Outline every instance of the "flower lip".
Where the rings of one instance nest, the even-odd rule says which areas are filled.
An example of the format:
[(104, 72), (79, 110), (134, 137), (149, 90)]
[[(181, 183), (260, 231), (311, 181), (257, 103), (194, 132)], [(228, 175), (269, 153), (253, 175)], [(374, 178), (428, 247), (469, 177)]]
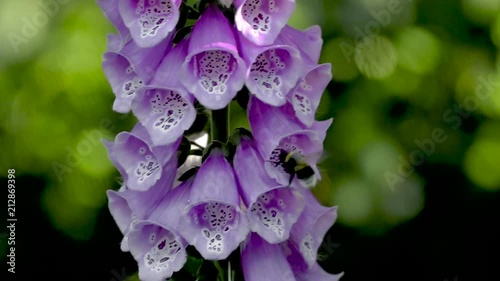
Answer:
[(240, 34), (238, 38), (243, 57), (248, 66), (246, 74), (246, 85), (251, 93), (256, 95), (261, 100), (273, 106), (280, 106), (286, 103), (285, 98), (296, 83), (299, 78), (302, 71), (302, 59), (299, 50), (293, 46), (284, 43), (280, 36), (272, 45), (258, 46)]
[[(182, 82), (189, 92), (193, 93), (199, 102), (209, 109), (216, 110), (226, 107), (236, 94), (244, 85), (244, 81), (246, 65), (238, 53), (237, 42), (234, 36), (233, 28), (216, 5), (210, 5), (203, 13), (198, 21), (193, 28), (189, 41), (189, 45), (185, 59), (181, 66), (183, 74)], [(219, 32), (212, 32), (215, 30)]]
[(137, 96), (132, 103), (132, 110), (138, 119), (148, 132), (154, 145), (167, 145), (179, 140), (185, 130), (189, 129), (195, 120), (196, 116), (196, 110), (193, 105), (194, 100), (192, 96), (187, 93), (182, 87), (166, 87), (150, 85), (142, 88), (137, 91)]
[(154, 221), (144, 220), (138, 222), (130, 232), (128, 240), (130, 251), (138, 263), (139, 269), (139, 276), (141, 280), (163, 280), (170, 277), (174, 272), (178, 271), (183, 267), (187, 260), (187, 255), (185, 250), (186, 244), (181, 237), (177, 235), (176, 231)]
[(183, 237), (192, 245), (196, 248), (205, 259), (214, 260), (218, 260), (227, 258), (231, 252), (235, 250), (248, 233), (248, 223), (244, 213), (239, 209), (240, 202), (233, 170), (220, 149), (212, 149), (209, 156), (198, 170), (193, 181), (190, 197), (190, 204), (186, 206), (183, 215), (186, 218), (181, 220), (179, 229)]
[(118, 9), (123, 19), (125, 25), (129, 28), (131, 36), (138, 45), (144, 48), (154, 46), (164, 40), (174, 29), (179, 19), (180, 15), (179, 8), (182, 2), (181, 0), (120, 0), (118, 4)]
[(236, 27), (244, 36), (258, 45), (267, 45), (271, 44), (275, 41), (281, 30), (285, 26), (295, 9), (295, 0), (238, 0), (234, 2), (237, 7), (235, 18)]

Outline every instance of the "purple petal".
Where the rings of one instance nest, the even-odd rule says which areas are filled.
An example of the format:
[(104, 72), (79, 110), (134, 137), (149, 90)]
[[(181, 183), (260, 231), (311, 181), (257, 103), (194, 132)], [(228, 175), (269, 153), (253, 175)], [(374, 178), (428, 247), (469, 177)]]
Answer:
[(289, 100), (293, 106), (297, 117), (305, 126), (310, 127), (312, 126), (315, 119), (316, 112), (320, 102), (323, 93), (332, 78), (331, 68), (331, 64), (322, 64), (320, 65), (315, 65), (311, 67), (304, 79), (301, 80), (288, 96)]
[(105, 16), (114, 26), (120, 34), (121, 38), (125, 38), (129, 35), (129, 31), (127, 27), (125, 25), (119, 12), (118, 8), (118, 4), (119, 0), (97, 0), (97, 3), (101, 8)]
[(186, 241), (178, 234), (177, 230), (180, 218), (179, 214), (183, 211), (188, 201), (192, 180), (187, 180), (177, 187), (169, 191), (156, 206), (154, 210), (146, 221), (138, 222), (130, 232), (128, 236), (128, 242), (130, 246), (130, 251), (138, 263), (139, 267), (139, 275), (142, 280), (163, 280), (182, 268), (186, 261), (186, 255), (185, 248), (187, 245)]
[(193, 93), (198, 101), (207, 108), (214, 110), (226, 107), (236, 94), (244, 85), (246, 65), (238, 54), (237, 43), (234, 37), (233, 30), (229, 22), (215, 4), (211, 5), (204, 12), (193, 28), (188, 49), (188, 54), (182, 66), (182, 82), (189, 92)]
[(180, 230), (182, 235), (189, 243), (194, 246), (203, 257), (208, 260), (217, 260), (226, 259), (230, 253), (234, 251), (245, 238), (249, 231), (247, 219), (244, 214), (240, 209), (240, 201), (232, 168), (219, 149), (212, 149), (211, 155), (207, 158), (198, 171), (194, 179), (190, 196), (190, 200), (191, 204), (187, 206), (184, 212), (185, 219), (181, 220)]
[(128, 241), (131, 253), (138, 264), (140, 280), (149, 281), (164, 280), (172, 276), (174, 272), (178, 271), (183, 267), (187, 260), (187, 255), (181, 237), (177, 235), (175, 231), (153, 221), (139, 221), (134, 227), (133, 231), (130, 231)]
[(335, 274), (330, 274), (323, 270), (319, 264), (315, 261), (312, 266), (308, 266), (295, 244), (290, 241), (285, 242), (280, 245), (285, 256), (295, 276), (297, 281), (338, 281), (342, 277), (343, 273)]
[(321, 54), (323, 43), (321, 28), (317, 25), (309, 27), (308, 29), (302, 31), (294, 28), (288, 25), (287, 25), (282, 29), (281, 36), (282, 40), (287, 44), (291, 45), (299, 49), (301, 53), (302, 57), (306, 58), (313, 63), (318, 63)]
[(242, 245), (241, 258), (241, 263), (245, 281), (294, 281), (296, 280), (290, 266), (287, 261), (279, 245), (277, 244), (269, 244), (255, 233), (251, 233)]
[(118, 7), (121, 15), (125, 24), (129, 29), (132, 37), (139, 46), (145, 48), (154, 46), (165, 40), (171, 31), (173, 31), (179, 19), (180, 14), (178, 10), (183, 0), (120, 0)]
[(155, 72), (166, 51), (170, 46), (165, 43), (159, 44), (152, 48), (144, 49), (140, 48), (130, 39), (122, 48), (123, 42), (119, 43), (115, 35), (108, 38), (108, 47), (115, 51), (107, 51), (104, 55), (104, 60), (102, 64), (104, 72), (109, 82), (116, 97), (115, 101), (113, 105), (113, 110), (122, 113), (129, 113), (133, 98), (136, 96), (136, 91), (145, 85), (151, 78)]
[(238, 180), (244, 202), (248, 206), (247, 215), (251, 230), (257, 233), (269, 243), (273, 244), (282, 242), (288, 239), (292, 225), (296, 222), (304, 206), (304, 202), (301, 194), (296, 189), (281, 187), (273, 180), (269, 177), (264, 169), (264, 161), (257, 150), (252, 144), (250, 140), (242, 139), (240, 144), (237, 149), (233, 160), (235, 173)]
[(196, 110), (193, 105), (194, 100), (191, 96), (187, 94), (183, 88), (168, 88), (157, 86), (146, 86), (137, 91), (137, 95), (132, 104), (132, 109), (134, 113), (143, 126), (145, 126), (151, 136), (152, 141), (154, 145), (166, 145), (174, 142), (183, 136), (184, 131), (189, 129), (193, 123), (196, 117)]
[(295, 9), (295, 0), (247, 0), (245, 1), (239, 0), (234, 2), (238, 9), (235, 16), (236, 28), (248, 39), (258, 45), (270, 45), (275, 41), (283, 27), (285, 26)]
[[(170, 175), (166, 175), (147, 191), (138, 191), (127, 189), (124, 185), (119, 191), (107, 190), (108, 202), (108, 208), (117, 225), (124, 236), (121, 245), (122, 251), (128, 251), (128, 232), (136, 221), (145, 219), (148, 217), (159, 201), (162, 198), (168, 193), (172, 185), (171, 177)], [(168, 170), (171, 175), (175, 169), (175, 162), (171, 163)]]
[(306, 205), (299, 219), (292, 228), (290, 239), (297, 247), (308, 266), (311, 267), (316, 263), (318, 249), (323, 241), (325, 235), (335, 222), (337, 218), (337, 207), (326, 207), (321, 205), (310, 191), (303, 188), (299, 188), (306, 201)]
[[(147, 190), (156, 183), (164, 173), (162, 166), (174, 161), (173, 156), (177, 148), (180, 143), (180, 139), (176, 142), (166, 146), (160, 146), (153, 149), (145, 140), (140, 138), (132, 133), (126, 132), (121, 132), (116, 137), (114, 142), (104, 141), (105, 145), (108, 150), (109, 157), (121, 174), (125, 183), (129, 189), (141, 191)], [(173, 181), (173, 175), (171, 175)]]
[(267, 104), (259, 100), (259, 99), (251, 95), (248, 107), (248, 117), (252, 133), (259, 144), (261, 151), (264, 155), (270, 154), (278, 144), (280, 139), (284, 136), (303, 129), (302, 125), (295, 116), (293, 108), (287, 104), (281, 107), (275, 107)]
[(106, 46), (106, 50), (112, 52), (121, 52), (119, 51), (123, 48), (123, 44), (124, 42), (122, 38), (119, 34), (107, 34), (106, 36), (107, 42)]
[(257, 46), (243, 36), (239, 36), (243, 55), (245, 60), (250, 67), (247, 72), (246, 81), (246, 85), (251, 93), (256, 95), (259, 99), (273, 106), (280, 106), (286, 103), (286, 96), (289, 92), (296, 84), (302, 71), (302, 61), (299, 51), (294, 47), (282, 44), (278, 40), (275, 45), (263, 46)]
[(138, 76), (129, 62), (124, 56), (114, 52), (106, 52), (104, 55), (103, 69), (108, 81), (112, 88), (112, 90), (115, 95), (115, 100), (113, 106), (113, 110), (122, 113), (126, 113), (130, 111), (131, 104), (137, 90), (143, 86), (145, 82)]

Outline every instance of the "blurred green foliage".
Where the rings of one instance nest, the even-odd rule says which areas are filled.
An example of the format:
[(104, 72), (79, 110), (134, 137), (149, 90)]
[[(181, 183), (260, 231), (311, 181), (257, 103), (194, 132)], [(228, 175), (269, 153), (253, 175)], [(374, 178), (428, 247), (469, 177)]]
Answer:
[[(289, 24), (300, 29), (318, 23), (323, 29), (324, 45), (321, 62), (333, 64), (334, 79), (324, 94), (317, 119), (335, 118), (325, 143), (327, 157), (321, 164), (323, 179), (314, 191), (324, 205), (339, 205), (339, 223), (375, 234), (380, 234), (395, 226), (416, 216), (424, 207), (426, 178), (419, 175), (419, 167), (425, 163), (444, 163), (461, 167), (470, 181), (470, 189), (494, 192), (500, 191), (500, 174), (496, 171), (500, 165), (500, 0), (421, 1), (375, 0), (297, 0), (297, 9)], [(97, 213), (106, 206), (105, 190), (118, 187), (117, 174), (99, 138), (113, 139), (118, 132), (131, 129), (136, 121), (134, 117), (111, 112), (114, 97), (101, 69), (102, 54), (105, 50), (106, 33), (115, 32), (94, 1), (61, 1), (53, 15), (47, 12), (47, 1), (17, 0), (2, 0), (0, 4), (0, 37), (4, 38), (0, 47), (0, 172), (14, 167), (19, 173), (43, 176), (48, 182), (40, 202), (55, 228), (75, 239), (91, 240)], [(432, 139), (435, 128), (443, 129), (446, 139), (443, 143), (433, 142), (433, 152), (427, 153), (415, 143)], [(246, 115), (234, 104), (232, 127), (247, 126)], [(406, 166), (403, 174), (398, 171), (405, 162), (420, 162), (419, 155), (424, 157), (422, 164)]]

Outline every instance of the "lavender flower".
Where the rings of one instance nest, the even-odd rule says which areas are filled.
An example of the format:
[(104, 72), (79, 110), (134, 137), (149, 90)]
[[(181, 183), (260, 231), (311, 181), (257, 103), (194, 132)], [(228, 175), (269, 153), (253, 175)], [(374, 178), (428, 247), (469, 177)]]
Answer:
[(244, 84), (246, 65), (239, 55), (236, 40), (234, 36), (233, 29), (229, 22), (215, 5), (211, 5), (204, 12), (193, 28), (189, 42), (188, 52), (185, 61), (182, 65), (182, 81), (190, 93), (193, 93), (197, 100), (208, 109), (221, 109), (227, 106)]
[(281, 107), (273, 107), (262, 102), (256, 98), (251, 98), (248, 111), (250, 125), (255, 138), (258, 142), (259, 150), (266, 161), (265, 166), (269, 175), (283, 185), (290, 183), (290, 173), (285, 169), (283, 157), (290, 153), (294, 153), (303, 158), (308, 165), (312, 167), (315, 172), (315, 177), (312, 183), (303, 183), (309, 187), (315, 185), (315, 181), (321, 178), (321, 177), (316, 165), (322, 156), (323, 150), (323, 142), (326, 136), (326, 132), (332, 122), (332, 119), (324, 121), (315, 121), (309, 129), (300, 122), (299, 122), (291, 105), (287, 104)]
[(128, 233), (137, 221), (147, 218), (154, 209), (157, 202), (167, 194), (171, 188), (173, 184), (176, 161), (172, 159), (174, 161), (169, 161), (165, 169), (166, 173), (154, 185), (146, 191), (130, 190), (126, 185), (122, 185), (119, 191), (109, 190), (107, 191), (108, 203), (108, 207), (118, 227), (124, 236), (124, 237), (121, 243), (121, 251), (129, 251), (128, 238)]
[(292, 228), (291, 233), (290, 240), (296, 247), (307, 265), (308, 268), (313, 267), (317, 259), (317, 253), (326, 233), (334, 224), (337, 218), (337, 207), (326, 207), (321, 205), (310, 191), (302, 188), (297, 188), (305, 199), (305, 208), (297, 222)]
[(150, 48), (144, 49), (140, 48), (133, 40), (123, 38), (116, 35), (108, 35), (108, 51), (104, 53), (104, 60), (102, 64), (104, 72), (111, 86), (116, 98), (112, 109), (121, 113), (129, 113), (133, 99), (136, 95), (136, 91), (144, 86), (150, 80), (168, 48), (170, 43), (167, 41)]
[(298, 49), (290, 45), (286, 45), (280, 35), (273, 45), (260, 46), (256, 45), (240, 34), (239, 39), (244, 59), (249, 66), (246, 77), (246, 85), (250, 92), (255, 95), (261, 100), (273, 106), (280, 106), (286, 103), (286, 97), (289, 92), (296, 84), (302, 71), (302, 59)]
[(175, 27), (179, 19), (180, 14), (178, 10), (183, 0), (119, 0), (118, 7), (119, 11), (124, 23), (129, 29), (132, 37), (136, 44), (143, 48), (152, 47), (163, 41)]
[[(323, 42), (318, 25), (301, 31), (288, 26), (287, 22), (295, 8), (294, 0), (236, 0), (200, 1), (193, 7), (181, 0), (97, 0), (106, 17), (115, 27), (119, 34), (109, 34), (102, 67), (115, 96), (113, 110), (122, 113), (132, 112), (138, 121), (132, 131), (119, 133), (113, 141), (104, 141), (109, 157), (123, 179), (120, 189), (107, 191), (109, 210), (123, 236), (120, 249), (131, 253), (138, 265), (140, 279), (144, 281), (166, 280), (183, 268), (188, 258), (186, 248), (190, 244), (207, 260), (224, 260), (239, 247), (244, 278), (248, 281), (337, 281), (343, 274), (328, 274), (316, 262), (318, 248), (328, 230), (335, 222), (338, 208), (321, 206), (309, 189), (321, 178), (317, 165), (323, 152), (323, 143), (332, 120), (316, 121), (315, 116), (322, 95), (332, 76), (330, 64), (318, 64)], [(251, 131), (237, 130), (229, 139), (228, 104), (235, 98), (241, 106), (245, 94), (242, 90), (245, 85), (251, 96), (246, 109)], [(210, 143), (206, 149), (192, 141), (199, 135), (210, 135)], [(299, 162), (308, 167), (307, 174), (315, 176), (306, 181), (297, 171)], [(187, 20), (199, 17), (192, 28), (185, 26)], [(210, 116), (210, 134), (205, 133), (207, 116)], [(188, 269), (198, 279), (199, 270)]]
[(295, 9), (295, 0), (234, 0), (237, 10), (235, 20), (236, 26), (243, 35), (251, 41), (258, 45), (271, 45), (276, 39), (281, 30), (286, 24)]
[(128, 242), (131, 254), (134, 256), (139, 266), (139, 278), (142, 280), (164, 280), (172, 276), (173, 273), (180, 270), (186, 262), (187, 256), (185, 249), (187, 243), (178, 233), (178, 227), (180, 218), (178, 215), (184, 208), (188, 202), (192, 180), (187, 180), (177, 187), (171, 190), (156, 207), (147, 220), (141, 220), (134, 224), (128, 235)]
[(301, 213), (304, 206), (304, 201), (302, 196), (298, 190), (281, 186), (267, 175), (264, 169), (264, 161), (255, 147), (253, 141), (246, 137), (242, 137), (240, 145), (238, 146), (233, 159), (234, 165), (234, 169), (240, 187), (243, 200), (248, 207), (247, 211), (247, 215), (251, 230), (257, 233), (269, 243), (273, 244), (285, 241), (289, 238), (291, 228), (297, 220)]
[(232, 167), (225, 158), (222, 151), (217, 148), (213, 148), (210, 154), (197, 172), (193, 184), (189, 200), (190, 204), (186, 208), (184, 212), (185, 218), (181, 223), (179, 230), (185, 239), (198, 250), (203, 257), (208, 260), (219, 260), (227, 258), (232, 251), (234, 251), (245, 238), (249, 231), (247, 219), (240, 207), (240, 200)]
[(194, 100), (194, 96), (188, 93), (182, 84), (176, 79), (171, 79), (175, 74), (179, 66), (183, 61), (185, 57), (187, 44), (183, 41), (170, 51), (159, 66), (155, 75), (149, 85), (144, 87), (137, 91), (137, 95), (132, 104), (132, 110), (137, 117), (141, 124), (145, 126), (151, 138), (154, 145), (166, 145), (176, 141), (183, 135), (184, 131), (189, 129), (195, 120), (196, 116), (196, 110), (193, 105)]
[(152, 187), (164, 174), (163, 167), (168, 163), (172, 162), (172, 158), (178, 147), (180, 140), (169, 145), (163, 146), (151, 146), (151, 142), (144, 127), (139, 124), (130, 132), (122, 132), (117, 135), (114, 142), (103, 141), (108, 151), (110, 159), (120, 172), (127, 187), (132, 190), (145, 191)]

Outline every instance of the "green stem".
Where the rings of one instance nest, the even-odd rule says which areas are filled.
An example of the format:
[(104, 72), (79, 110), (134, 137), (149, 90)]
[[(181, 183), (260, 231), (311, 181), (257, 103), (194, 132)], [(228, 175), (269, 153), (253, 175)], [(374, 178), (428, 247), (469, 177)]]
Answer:
[(223, 143), (227, 142), (229, 135), (229, 106), (219, 110), (212, 110), (211, 115), (211, 141), (219, 141)]

